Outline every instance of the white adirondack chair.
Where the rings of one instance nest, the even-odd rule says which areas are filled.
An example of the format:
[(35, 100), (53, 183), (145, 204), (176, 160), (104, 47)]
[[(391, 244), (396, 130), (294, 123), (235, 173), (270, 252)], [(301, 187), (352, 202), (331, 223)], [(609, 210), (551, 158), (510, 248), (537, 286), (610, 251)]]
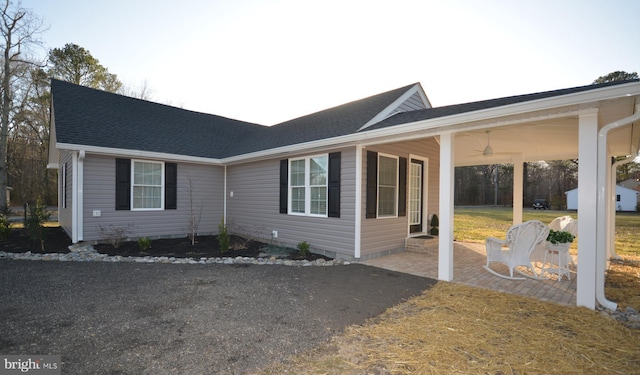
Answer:
[[(512, 226), (507, 232), (505, 240), (490, 237), (486, 239), (486, 244), (487, 262), (484, 268), (495, 275), (508, 279), (521, 280), (525, 278), (519, 277), (514, 277), (514, 270), (519, 273), (525, 276), (535, 278), (540, 278), (534, 267), (531, 260), (531, 254), (539, 244), (544, 244), (549, 232), (549, 228), (544, 224), (537, 220), (533, 220)], [(491, 262), (503, 263), (509, 268), (509, 276), (504, 275), (497, 272), (490, 268)], [(530, 269), (533, 275), (528, 275), (515, 267), (524, 267)]]

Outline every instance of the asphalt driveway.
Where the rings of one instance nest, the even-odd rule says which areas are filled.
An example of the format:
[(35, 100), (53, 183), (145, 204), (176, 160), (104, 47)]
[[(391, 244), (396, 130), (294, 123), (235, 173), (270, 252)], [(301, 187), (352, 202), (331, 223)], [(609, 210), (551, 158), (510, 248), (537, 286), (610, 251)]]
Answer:
[(62, 374), (238, 374), (257, 369), (324, 342), (348, 325), (359, 324), (410, 297), (419, 294), (433, 284), (433, 280), (356, 264), (330, 267), (304, 267), (207, 264), (201, 265), (24, 261), (1, 259), (0, 264), (0, 354), (45, 354), (62, 356)]

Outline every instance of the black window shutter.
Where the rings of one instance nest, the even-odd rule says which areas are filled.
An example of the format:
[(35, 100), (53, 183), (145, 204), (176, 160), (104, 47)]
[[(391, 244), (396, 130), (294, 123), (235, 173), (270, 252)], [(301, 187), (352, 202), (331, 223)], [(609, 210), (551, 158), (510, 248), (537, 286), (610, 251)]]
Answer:
[(131, 163), (130, 159), (116, 159), (116, 205), (115, 210), (130, 210), (131, 178)]
[(366, 218), (376, 218), (377, 214), (377, 180), (378, 160), (378, 156), (377, 152), (367, 151), (367, 166), (366, 189)]
[(165, 163), (165, 209), (177, 209), (177, 163)]
[(288, 214), (288, 159), (284, 159), (280, 161), (280, 191), (279, 212), (282, 214)]
[(328, 217), (340, 217), (340, 185), (341, 163), (341, 153), (339, 152), (329, 154), (328, 173)]
[(399, 166), (398, 175), (399, 179), (398, 184), (398, 216), (402, 217), (407, 215), (407, 160), (406, 158), (400, 157), (399, 160)]

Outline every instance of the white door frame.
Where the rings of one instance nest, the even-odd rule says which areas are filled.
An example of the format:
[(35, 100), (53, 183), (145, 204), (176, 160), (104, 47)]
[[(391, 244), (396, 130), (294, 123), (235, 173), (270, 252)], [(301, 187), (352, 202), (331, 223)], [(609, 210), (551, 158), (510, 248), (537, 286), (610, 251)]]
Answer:
[[(427, 233), (429, 225), (428, 200), (428, 180), (429, 160), (427, 157), (411, 154), (409, 154), (409, 171), (408, 176), (410, 181), (411, 172), (411, 167), (410, 169), (412, 159), (419, 160), (423, 162), (422, 178), (423, 179), (422, 198), (422, 212), (423, 216), (421, 222), (422, 227), (421, 231), (414, 233), (410, 233), (410, 217), (408, 211), (407, 220), (407, 236), (415, 236)], [(407, 182), (407, 189), (410, 189), (410, 182)], [(408, 196), (410, 199), (410, 191)]]

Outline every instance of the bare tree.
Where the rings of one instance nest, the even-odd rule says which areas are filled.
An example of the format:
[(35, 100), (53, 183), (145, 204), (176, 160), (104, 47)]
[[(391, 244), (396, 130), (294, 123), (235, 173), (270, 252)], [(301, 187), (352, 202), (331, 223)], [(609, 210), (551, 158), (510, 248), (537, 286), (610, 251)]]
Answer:
[(4, 37), (1, 92), (2, 100), (0, 112), (0, 206), (6, 205), (7, 199), (6, 193), (7, 183), (7, 149), (10, 124), (12, 119), (11, 114), (13, 110), (15, 97), (12, 82), (20, 71), (19, 66), (27, 62), (27, 58), (23, 58), (23, 52), (39, 42), (36, 38), (43, 30), (43, 22), (37, 18), (30, 12), (22, 8), (13, 6), (10, 0), (5, 0), (0, 13), (0, 34)]
[(154, 95), (153, 89), (150, 88), (148, 80), (144, 79), (140, 84), (136, 85), (130, 85), (124, 84), (118, 91), (119, 94), (139, 99), (146, 100), (152, 100)]
[(202, 201), (196, 203), (196, 196), (193, 184), (193, 180), (191, 176), (187, 177), (188, 184), (188, 188), (186, 192), (187, 198), (189, 201), (189, 208), (188, 235), (191, 241), (191, 245), (195, 245), (196, 241), (196, 237), (199, 225), (202, 217), (203, 205)]

